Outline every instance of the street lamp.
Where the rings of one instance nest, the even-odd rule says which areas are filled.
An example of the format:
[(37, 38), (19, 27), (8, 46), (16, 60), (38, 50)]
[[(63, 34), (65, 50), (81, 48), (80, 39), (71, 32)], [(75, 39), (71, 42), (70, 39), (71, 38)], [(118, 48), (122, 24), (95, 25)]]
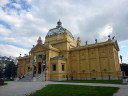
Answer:
[(46, 80), (46, 67), (45, 69), (45, 82)]
[(34, 76), (34, 63), (32, 63), (33, 67), (33, 78)]
[(47, 66), (44, 70), (45, 76), (45, 82), (46, 80), (46, 75), (48, 72), (48, 68)]
[[(36, 73), (36, 69), (35, 62), (33, 64), (34, 71), (33, 69), (33, 77), (35, 77), (34, 73), (35, 74)], [(34, 59), (34, 61), (35, 61), (35, 60)]]

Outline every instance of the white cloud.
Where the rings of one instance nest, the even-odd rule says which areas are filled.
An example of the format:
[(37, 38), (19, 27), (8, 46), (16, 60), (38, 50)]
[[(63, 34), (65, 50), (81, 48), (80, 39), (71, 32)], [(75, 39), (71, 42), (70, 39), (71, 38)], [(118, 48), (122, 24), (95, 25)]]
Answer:
[[(0, 20), (4, 21), (13, 26), (16, 24), (21, 24), (22, 22), (22, 18), (21, 20), (20, 16), (17, 15), (16, 11), (12, 10), (9, 10), (9, 15), (8, 12), (4, 12), (1, 7), (0, 11), (1, 15), (0, 13)], [(13, 29), (12, 28), (12, 30), (13, 30)]]
[(107, 36), (112, 34), (112, 27), (110, 25), (106, 25), (108, 26), (104, 26), (106, 27), (99, 33), (101, 39), (102, 38), (107, 37)]
[(128, 64), (128, 57), (123, 57), (122, 59), (122, 63), (124, 63)]
[(33, 38), (23, 37), (18, 38), (14, 37), (16, 38), (12, 37), (13, 38), (5, 37), (0, 37), (0, 41), (1, 41), (13, 44), (20, 45), (26, 47), (30, 47), (31, 49), (32, 45), (35, 45), (38, 38), (39, 37), (31, 37)]
[(0, 35), (5, 36), (9, 36), (11, 32), (10, 30), (6, 28), (2, 25), (0, 23)]
[(119, 42), (120, 41), (128, 40), (127, 35), (128, 37), (128, 26), (127, 28), (128, 22), (128, 18), (127, 20), (128, 14), (128, 10), (127, 6), (128, 6), (127, 0), (120, 0), (122, 1), (116, 0), (107, 1), (105, 0), (99, 0), (97, 3), (97, 0), (90, 0), (92, 1), (82, 0), (79, 1), (75, 0), (56, 0), (56, 2), (53, 0), (26, 0), (29, 5), (30, 3), (31, 9), (28, 11), (22, 8), (23, 5), (20, 5), (20, 0), (17, 0), (17, 3), (12, 3), (16, 8), (20, 8), (19, 14), (16, 9), (8, 8), (6, 7), (5, 11), (2, 10), (2, 7), (9, 3), (9, 0), (0, 0), (0, 20), (1, 20), (9, 24), (11, 28), (11, 30), (9, 30), (2, 26), (2, 32), (0, 35), (0, 41), (8, 42), (11, 44), (15, 44), (20, 45), (24, 47), (30, 47), (34, 44), (36, 44), (36, 41), (40, 35), (44, 40), (47, 33), (49, 29), (54, 28), (56, 25), (57, 20), (61, 19), (62, 23), (62, 26), (66, 28), (73, 34), (75, 38), (80, 35), (82, 42), (88, 41), (89, 43), (93, 43), (96, 37), (98, 40), (98, 42), (107, 40), (107, 35), (112, 34), (110, 35), (115, 35)]
[(11, 4), (14, 6), (15, 6), (15, 7), (20, 9), (21, 7), (21, 5), (16, 3)]
[(0, 50), (1, 48), (0, 53), (0, 55), (3, 56), (9, 56), (18, 57), (21, 53), (22, 55), (22, 56), (27, 53), (28, 55), (29, 50), (27, 49), (20, 48), (10, 45), (0, 44)]
[(127, 48), (128, 46), (124, 45), (120, 46), (120, 48)]
[(0, 0), (0, 7), (1, 7), (7, 4), (8, 2), (9, 4), (9, 0)]

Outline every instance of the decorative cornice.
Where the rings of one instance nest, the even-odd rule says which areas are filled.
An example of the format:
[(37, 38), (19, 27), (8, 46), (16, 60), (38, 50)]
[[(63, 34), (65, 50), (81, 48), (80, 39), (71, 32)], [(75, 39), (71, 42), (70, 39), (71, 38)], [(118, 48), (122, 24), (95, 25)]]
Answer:
[(77, 47), (72, 48), (68, 51), (75, 51), (77, 50), (90, 49), (98, 47), (97, 48), (99, 47), (111, 45), (115, 45), (114, 46), (119, 52), (119, 49), (117, 41), (113, 42), (111, 41), (107, 41), (102, 43), (97, 43), (89, 45), (88, 45)]

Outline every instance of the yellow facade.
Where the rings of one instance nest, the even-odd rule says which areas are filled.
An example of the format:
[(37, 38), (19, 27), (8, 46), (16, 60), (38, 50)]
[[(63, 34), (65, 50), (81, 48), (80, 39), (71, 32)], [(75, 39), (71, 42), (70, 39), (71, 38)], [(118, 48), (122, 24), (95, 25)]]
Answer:
[[(61, 26), (61, 22), (59, 20), (57, 27), (51, 30), (50, 30), (45, 39), (45, 41), (43, 45), (42, 43), (41, 36), (37, 41), (37, 45), (33, 47), (30, 51), (28, 56), (20, 57), (22, 56), (19, 57), (18, 62), (18, 77), (22, 77), (24, 75), (29, 71), (33, 71), (31, 73), (40, 74), (45, 71), (47, 80), (56, 80), (75, 79), (103, 79), (110, 78), (110, 77), (114, 79), (122, 76), (122, 71), (121, 73), (118, 55), (119, 48), (118, 45), (117, 40), (112, 40), (109, 37), (107, 41), (101, 43), (97, 43), (97, 39), (95, 44), (88, 45), (86, 41), (86, 45), (82, 46), (81, 45), (81, 41), (79, 36), (76, 43), (75, 43), (74, 39), (67, 29), (65, 29)], [(56, 32), (56, 34), (52, 34), (52, 32)], [(34, 66), (36, 66), (35, 68), (34, 70)], [(58, 28), (63, 28), (61, 29)]]

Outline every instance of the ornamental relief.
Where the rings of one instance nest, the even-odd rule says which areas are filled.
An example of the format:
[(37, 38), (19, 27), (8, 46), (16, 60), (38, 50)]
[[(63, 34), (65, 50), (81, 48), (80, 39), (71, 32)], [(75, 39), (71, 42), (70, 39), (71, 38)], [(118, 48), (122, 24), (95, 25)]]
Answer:
[(41, 47), (37, 47), (36, 50), (36, 51), (40, 51), (45, 49)]
[(34, 49), (33, 52), (42, 51), (46, 50), (45, 49), (41, 47), (38, 47)]

